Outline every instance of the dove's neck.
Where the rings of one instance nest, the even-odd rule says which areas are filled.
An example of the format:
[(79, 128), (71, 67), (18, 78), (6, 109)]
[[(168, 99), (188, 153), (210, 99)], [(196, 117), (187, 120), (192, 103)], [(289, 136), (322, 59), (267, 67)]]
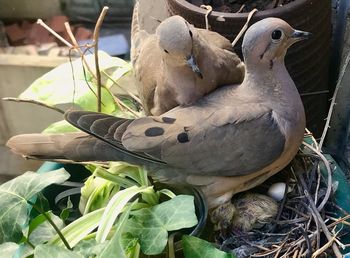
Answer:
[(258, 62), (248, 62), (251, 60), (246, 60), (246, 71), (243, 85), (248, 88), (258, 93), (259, 92), (265, 96), (269, 96), (273, 98), (286, 98), (286, 102), (291, 97), (293, 98), (299, 95), (295, 85), (288, 72), (284, 64), (283, 58), (278, 59), (270, 60), (262, 60)]

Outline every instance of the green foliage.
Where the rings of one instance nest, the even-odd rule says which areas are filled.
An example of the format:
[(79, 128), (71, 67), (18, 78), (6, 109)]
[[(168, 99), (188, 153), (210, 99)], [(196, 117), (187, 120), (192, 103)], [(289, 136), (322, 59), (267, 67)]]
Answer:
[(0, 248), (2, 257), (13, 257), (13, 256), (18, 248), (19, 246), (18, 244), (11, 242), (5, 242), (7, 243), (0, 244)]
[(25, 225), (27, 221), (30, 206), (27, 203), (34, 195), (41, 191), (46, 187), (54, 183), (62, 183), (69, 178), (69, 174), (63, 169), (58, 169), (60, 170), (53, 171), (43, 174), (39, 174), (31, 172), (27, 172), (23, 175), (19, 176), (12, 180), (5, 183), (0, 186), (0, 243), (9, 242), (14, 242), (18, 243), (22, 237), (22, 229)]
[(183, 248), (184, 254), (186, 258), (214, 258), (212, 257), (219, 258), (236, 258), (236, 256), (232, 254), (227, 253), (217, 249), (212, 243), (206, 241), (196, 237), (190, 236), (186, 236), (186, 235), (182, 237)]
[(130, 220), (127, 225), (126, 231), (139, 240), (143, 253), (150, 255), (158, 254), (162, 252), (166, 245), (168, 237), (168, 231), (174, 231), (179, 229), (192, 227), (198, 223), (195, 211), (193, 196), (179, 195), (168, 201), (149, 208), (146, 208), (134, 211)]
[[(45, 216), (42, 214), (32, 220), (29, 226), (28, 239), (29, 240), (31, 244), (36, 245), (49, 241), (56, 233), (56, 232), (52, 226), (47, 220)], [(62, 220), (51, 212), (46, 212), (46, 213), (51, 219), (59, 229), (61, 229), (65, 226)]]
[(84, 258), (83, 256), (75, 252), (68, 250), (65, 248), (53, 245), (50, 245), (45, 244), (36, 246), (35, 250), (34, 251), (34, 257), (37, 258), (49, 258), (47, 257), (54, 258)]

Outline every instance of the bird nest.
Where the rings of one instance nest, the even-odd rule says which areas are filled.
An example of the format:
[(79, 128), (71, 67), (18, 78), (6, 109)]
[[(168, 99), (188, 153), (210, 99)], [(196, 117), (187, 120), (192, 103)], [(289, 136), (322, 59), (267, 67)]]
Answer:
[[(248, 232), (242, 232), (233, 227), (216, 232), (216, 242), (223, 250), (235, 253), (237, 257), (316, 257), (320, 255), (335, 257), (342, 257), (340, 250), (350, 247), (349, 242), (350, 216), (345, 207), (340, 207), (341, 198), (347, 198), (349, 189), (347, 185), (342, 191), (341, 184), (348, 184), (341, 170), (330, 156), (324, 156), (311, 144), (305, 143), (298, 154), (289, 167), (254, 190), (266, 192), (266, 188), (274, 182), (284, 180), (289, 191), (285, 191), (283, 199), (280, 203), (276, 219), (262, 228)], [(339, 196), (341, 191), (346, 196)]]

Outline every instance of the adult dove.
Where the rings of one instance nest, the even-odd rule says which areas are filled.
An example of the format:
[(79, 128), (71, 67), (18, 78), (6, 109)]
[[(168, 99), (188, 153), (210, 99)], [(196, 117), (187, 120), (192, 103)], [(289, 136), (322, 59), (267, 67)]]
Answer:
[(136, 78), (138, 91), (144, 110), (147, 115), (160, 115), (173, 108), (179, 105), (183, 106), (192, 104), (200, 98), (216, 89), (218, 87), (224, 85), (241, 83), (244, 76), (244, 65), (239, 58), (233, 51), (230, 41), (217, 33), (202, 29), (196, 29), (180, 16), (173, 16), (166, 19), (160, 23), (156, 30), (155, 34), (149, 34), (145, 31), (139, 29), (138, 14), (138, 2), (136, 2), (134, 9), (131, 40), (131, 59), (134, 69), (134, 74)]
[(56, 135), (31, 134), (15, 136), (6, 143), (16, 152), (24, 155), (79, 160), (123, 160), (133, 164), (145, 166), (153, 177), (161, 181), (178, 184), (189, 184), (201, 187), (211, 208), (215, 207), (230, 200), (233, 194), (249, 189), (261, 183), (287, 165), (295, 155), (302, 140), (305, 126), (305, 113), (299, 94), (284, 64), (284, 58), (288, 47), (294, 43), (308, 37), (309, 33), (293, 29), (283, 20), (275, 18), (267, 18), (252, 25), (245, 34), (242, 47), (246, 70), (244, 80), (240, 85), (230, 85), (221, 87), (189, 106), (177, 107), (160, 116), (143, 117), (134, 120), (119, 118), (99, 113), (80, 111), (68, 111), (65, 116), (68, 121), (85, 132)]

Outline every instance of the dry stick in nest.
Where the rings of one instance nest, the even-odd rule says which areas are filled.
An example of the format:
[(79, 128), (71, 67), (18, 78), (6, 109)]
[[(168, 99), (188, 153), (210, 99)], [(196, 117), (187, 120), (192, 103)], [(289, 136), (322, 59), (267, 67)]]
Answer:
[(318, 209), (314, 203), (314, 202), (308, 190), (307, 189), (307, 185), (302, 175), (302, 170), (299, 164), (295, 161), (294, 160), (293, 165), (296, 169), (297, 169), (295, 173), (304, 190), (304, 193), (308, 201), (313, 214), (317, 217), (318, 222), (319, 222), (324, 234), (330, 243), (332, 241), (331, 245), (334, 253), (337, 258), (341, 258), (343, 256), (342, 255), (336, 243), (334, 243), (334, 238), (328, 229), (323, 219), (320, 214)]

